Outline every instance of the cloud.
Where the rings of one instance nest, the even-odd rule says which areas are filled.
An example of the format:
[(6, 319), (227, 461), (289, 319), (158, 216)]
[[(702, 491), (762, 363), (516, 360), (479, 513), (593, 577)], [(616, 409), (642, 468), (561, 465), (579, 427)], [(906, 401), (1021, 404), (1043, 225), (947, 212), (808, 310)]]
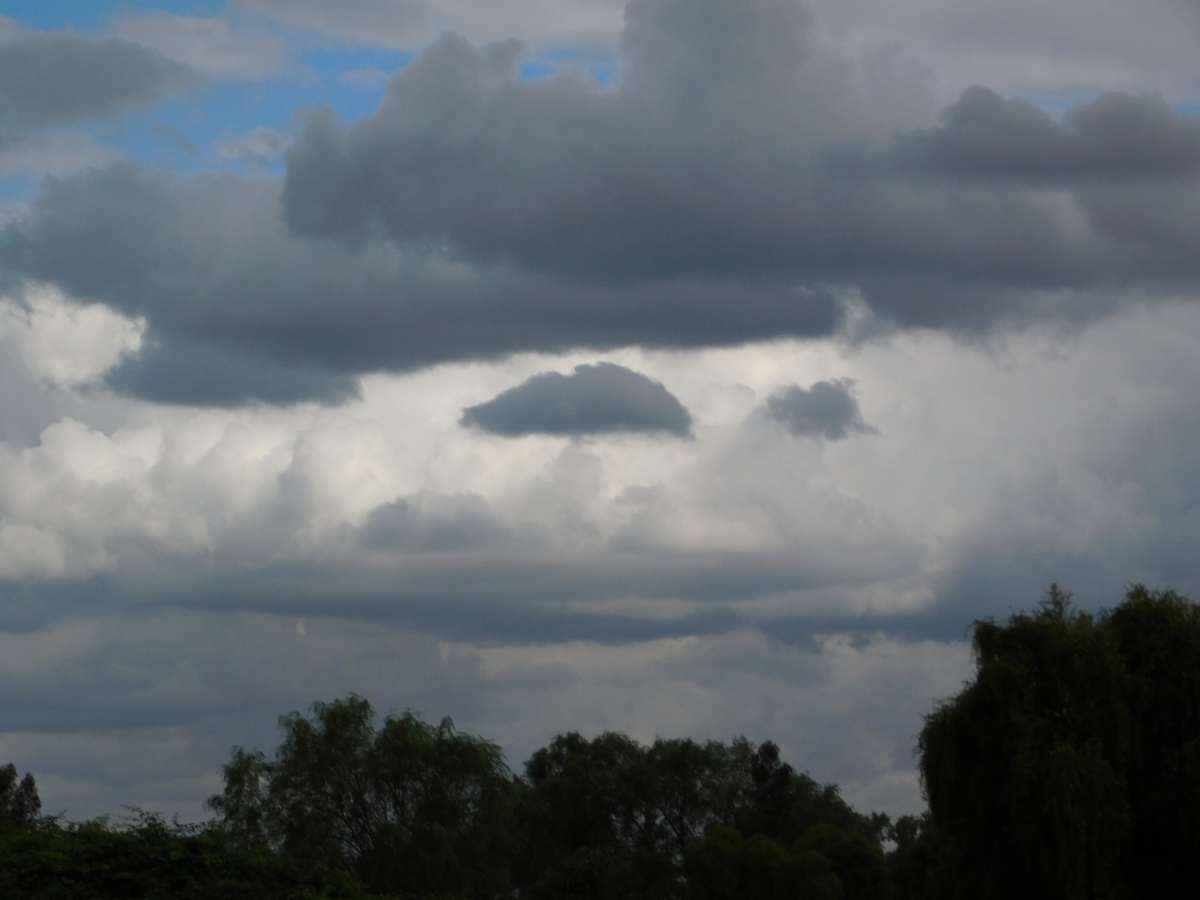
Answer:
[(842, 439), (854, 433), (875, 433), (873, 429), (864, 422), (856, 399), (850, 389), (852, 382), (843, 380), (832, 382), (817, 382), (806, 390), (794, 384), (782, 393), (767, 400), (766, 407), (768, 416), (782, 424), (793, 436), (822, 437), (832, 441)]
[(120, 391), (152, 401), (199, 406), (237, 406), (255, 402), (286, 404), (308, 401), (339, 403), (357, 394), (357, 381), (351, 374), (302, 361), (294, 363), (278, 361), (254, 348), (246, 350), (233, 345), (168, 337), (146, 340), (140, 353), (129, 355), (122, 364), (109, 373), (107, 383)]
[(1200, 173), (1200, 117), (1177, 113), (1160, 97), (1137, 97), (1111, 92), (1068, 112), (1061, 123), (1033, 104), (1020, 99), (1005, 100), (993, 91), (978, 86), (967, 89), (956, 103), (943, 112), (941, 127), (901, 133), (893, 137), (891, 147), (877, 164), (883, 168), (981, 182), (1009, 180), (1038, 183), (1186, 180)]
[(28, 370), (37, 377), (63, 387), (85, 384), (97, 378), (140, 348), (144, 324), (126, 319), (101, 304), (80, 306), (52, 287), (30, 283), (14, 298), (0, 299), (0, 338), (14, 338)]
[(240, 14), (269, 16), (294, 27), (316, 30), (377, 46), (408, 47), (421, 44), (452, 30), (476, 41), (502, 40), (516, 34), (541, 42), (611, 42), (619, 30), (625, 0), (521, 0), (499, 4), (484, 0), (289, 0), (238, 0), (230, 6)]
[(1104, 90), (1157, 91), (1177, 100), (1195, 100), (1200, 94), (1200, 78), (1191, 61), (1200, 33), (1200, 14), (1194, 4), (1172, 0), (1149, 0), (1134, 7), (1123, 0), (1063, 0), (1050, 4), (1026, 0), (1001, 0), (985, 4), (962, 0), (809, 0), (825, 38), (838, 42), (859, 57), (901, 57), (925, 68), (925, 78), (947, 100), (973, 84), (986, 83), (1000, 90), (1054, 103), (1076, 103)]
[(529, 434), (588, 435), (607, 433), (665, 433), (690, 437), (692, 420), (690, 413), (662, 384), (621, 366), (605, 362), (593, 365), (578, 365), (571, 375), (549, 372), (538, 375), (482, 404), (464, 409), (461, 422), (494, 434), (511, 437)]
[[(1114, 307), (1104, 292), (1118, 286), (1172, 292), (1178, 281), (1194, 284), (1200, 268), (1164, 248), (1197, 245), (1200, 233), (1183, 215), (1159, 226), (1171, 239), (1119, 227), (1093, 212), (1104, 199), (1086, 190), (1097, 173), (1146, 197), (1167, 174), (1180, 179), (1178, 203), (1195, 203), (1193, 118), (1166, 111), (1160, 101), (1108, 96), (1080, 110), (1063, 127), (1013, 106), (994, 125), (1019, 154), (1009, 169), (1041, 178), (1040, 191), (1000, 178), (983, 190), (952, 175), (918, 184), (902, 173), (863, 183), (830, 156), (843, 146), (886, 147), (896, 116), (884, 116), (869, 102), (888, 74), (855, 68), (819, 43), (804, 8), (788, 0), (644, 0), (628, 8), (619, 88), (606, 91), (575, 75), (523, 83), (517, 73), (518, 48), (506, 43), (477, 47), (449, 36), (397, 74), (378, 113), (348, 127), (329, 113), (314, 113), (290, 155), (283, 195), (286, 220), (297, 233), (339, 238), (357, 247), (383, 233), (400, 246), (437, 245), (480, 266), (500, 261), (583, 284), (639, 283), (671, 277), (754, 284), (773, 278), (810, 288), (827, 285), (859, 288), (873, 311), (900, 324), (975, 330), (1051, 317), (1073, 319), (1106, 314)], [(1123, 127), (1136, 121), (1153, 128), (1147, 146), (1129, 137)], [(901, 146), (925, 139), (908, 126), (897, 140)], [(949, 119), (969, 117), (975, 93)], [(923, 109), (919, 91), (903, 109)]]
[(250, 615), (159, 610), (108, 617), (75, 616), (33, 633), (0, 632), (3, 661), (0, 665), (0, 756), (28, 760), (47, 808), (76, 820), (119, 811), (123, 805), (136, 804), (194, 820), (204, 817), (203, 800), (220, 789), (220, 770), (233, 744), (272, 749), (278, 744), (277, 716), (290, 710), (306, 710), (315, 699), (332, 699), (355, 690), (370, 698), (382, 712), (414, 708), (435, 719), (448, 713), (461, 721), (482, 711), (484, 684), (475, 659), (467, 652), (445, 654), (435, 640), (387, 624)]
[(289, 234), (280, 224), (277, 186), (212, 175), (185, 180), (124, 165), (47, 183), (29, 213), (0, 233), (0, 266), (69, 287), (75, 295), (102, 301), (148, 323), (146, 355), (113, 376), (117, 384), (145, 396), (166, 400), (235, 403), (254, 397), (272, 402), (343, 397), (356, 374), (384, 369), (404, 371), (444, 361), (493, 357), (521, 350), (558, 351), (583, 345), (602, 349), (638, 344), (674, 347), (735, 344), (784, 334), (824, 335), (840, 322), (840, 305), (833, 293), (770, 281), (747, 284), (682, 278), (628, 285), (574, 284), (501, 264), (479, 267), (433, 251), (375, 242), (358, 253), (332, 242)]
[(288, 61), (288, 47), (279, 36), (268, 31), (237, 27), (228, 20), (220, 17), (201, 17), (183, 16), (163, 11), (126, 12), (111, 19), (110, 30), (116, 37), (154, 49), (165, 57), (207, 74), (222, 77), (257, 79), (277, 75), (286, 68)]
[(151, 105), (171, 91), (187, 84), (193, 77), (189, 69), (135, 43), (118, 40), (94, 41), (68, 35), (49, 38), (41, 37), (0, 43), (0, 128), (25, 129), (115, 116), (127, 107)]
[[(357, 689), (386, 707), (414, 705), (503, 741), (518, 761), (562, 727), (728, 738), (735, 730), (787, 743), (788, 757), (872, 806), (904, 811), (918, 802), (910, 752), (920, 713), (956, 687), (969, 663), (966, 623), (1035, 602), (1050, 577), (1066, 582), (1086, 604), (1112, 604), (1130, 577), (1195, 591), (1199, 480), (1192, 449), (1200, 438), (1200, 309), (1183, 303), (1126, 313), (1080, 331), (1070, 342), (1035, 328), (979, 348), (933, 332), (913, 332), (851, 348), (783, 341), (725, 350), (613, 353), (615, 362), (665, 382), (702, 424), (693, 441), (502, 441), (456, 425), (459, 408), (554, 367), (566, 372), (593, 356), (519, 357), (364, 378), (360, 397), (338, 407), (195, 409), (156, 406), (89, 390), (83, 411), (56, 415), (26, 447), (0, 445), (0, 618), (2, 719), (21, 732), (0, 734), (0, 748), (34, 772), (75, 815), (139, 801), (197, 812), (233, 742), (273, 747), (277, 714)], [(796, 441), (756, 408), (781, 384), (836, 383), (851, 376), (864, 393), (878, 440)], [(8, 336), (2, 344), (7, 401), (24, 358)], [(110, 339), (90, 328), (93, 347), (76, 350), (85, 358)]]
[(469, 550), (495, 543), (505, 537), (507, 531), (493, 516), (486, 501), (477, 494), (441, 495), (427, 493), (412, 497), (401, 498), (373, 509), (362, 526), (359, 538), (364, 547), (375, 549), (402, 550), (413, 552), (432, 552)]
[(274, 129), (260, 126), (245, 134), (215, 142), (214, 148), (221, 159), (273, 159), (284, 154), (292, 142), (288, 136)]

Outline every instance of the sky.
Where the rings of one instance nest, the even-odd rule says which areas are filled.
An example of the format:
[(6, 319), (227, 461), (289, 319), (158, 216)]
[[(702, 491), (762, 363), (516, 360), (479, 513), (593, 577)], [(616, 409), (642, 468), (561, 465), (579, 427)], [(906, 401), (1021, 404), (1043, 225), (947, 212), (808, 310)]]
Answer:
[(923, 715), (971, 676), (970, 623), (1034, 606), (1055, 581), (1088, 610), (1114, 606), (1132, 582), (1198, 595), (1200, 572), (1200, 7), (1190, 0), (631, 0), (230, 0), (226, 3), (0, 0), (0, 760), (35, 773), (45, 810), (78, 820), (135, 806), (197, 820), (233, 745), (274, 749), (277, 716), (356, 691), (384, 714), (412, 709), (499, 742), (514, 770), (558, 732), (777, 741), (787, 759), (861, 808), (905, 815), (923, 808), (914, 750)]

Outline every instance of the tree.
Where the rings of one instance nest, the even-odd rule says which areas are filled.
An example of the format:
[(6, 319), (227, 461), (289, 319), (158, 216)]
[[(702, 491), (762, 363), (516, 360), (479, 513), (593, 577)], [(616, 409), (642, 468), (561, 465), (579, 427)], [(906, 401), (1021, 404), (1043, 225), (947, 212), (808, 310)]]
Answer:
[(1200, 862), (1200, 622), (1198, 607), (1172, 592), (1153, 592), (1136, 585), (1117, 609), (1094, 616), (1073, 608), (1069, 596), (1054, 585), (1036, 613), (1016, 613), (1004, 624), (976, 622), (973, 642), (976, 660), (975, 680), (929, 715), (920, 738), (921, 771), (931, 811), (931, 832), (942, 842), (945, 882), (951, 895), (977, 898), (1025, 896), (1079, 900), (1144, 896), (1150, 884), (1156, 897), (1190, 897)]
[(629, 882), (629, 872), (637, 873), (634, 895), (664, 897), (677, 896), (689, 849), (723, 827), (747, 838), (746, 846), (773, 859), (763, 840), (782, 849), (793, 844), (814, 825), (827, 824), (875, 849), (880, 868), (883, 864), (879, 846), (881, 823), (855, 813), (832, 785), (822, 786), (781, 761), (778, 747), (768, 741), (756, 747), (743, 737), (728, 742), (661, 739), (646, 747), (622, 734), (606, 733), (590, 741), (573, 732), (559, 736), (529, 759), (525, 772), (530, 789), (520, 812), (529, 838), (518, 881), (550, 896), (577, 896), (566, 891), (563, 872), (570, 872), (570, 884), (592, 886), (578, 896), (602, 896)]
[(844, 900), (843, 886), (828, 858), (800, 842), (791, 852), (781, 844), (762, 835), (755, 835), (746, 840), (732, 827), (717, 825), (704, 839), (689, 846), (685, 860), (689, 900)]
[(0, 820), (0, 896), (8, 900), (197, 900), (384, 900), (369, 893), (352, 874), (312, 864), (303, 865), (260, 847), (248, 847), (224, 831), (201, 825), (170, 824), (152, 814), (135, 811), (133, 819), (110, 826), (105, 820), (64, 825), (56, 819), (42, 818), (24, 828)]
[(41, 803), (32, 774), (28, 773), (18, 783), (17, 778), (18, 772), (14, 764), (10, 763), (0, 769), (0, 819), (5, 819), (19, 826), (29, 823), (37, 816), (41, 809)]
[(409, 711), (402, 716), (389, 716), (376, 728), (374, 711), (366, 700), (353, 695), (343, 700), (314, 704), (309, 718), (294, 712), (279, 722), (285, 737), (273, 760), (237, 747), (224, 771), (226, 789), (208, 802), (228, 830), (249, 842), (265, 842), (295, 859), (315, 860), (352, 869), (373, 891), (435, 893), (491, 897), (507, 889), (513, 783), (497, 745), (456, 731), (448, 718), (435, 727)]
[(1126, 670), (1126, 709), (1129, 725), (1129, 760), (1122, 773), (1126, 786), (1130, 828), (1127, 852), (1131, 867), (1124, 880), (1132, 893), (1136, 883), (1145, 896), (1165, 897), (1191, 895), (1200, 879), (1200, 607), (1171, 591), (1155, 593), (1137, 585), (1129, 590), (1126, 600), (1105, 619)]
[(889, 900), (891, 888), (884, 856), (878, 844), (869, 840), (861, 833), (842, 829), (832, 823), (813, 826), (797, 844), (797, 852), (806, 851), (818, 853), (828, 861), (842, 885), (845, 900)]
[(740, 832), (747, 835), (762, 834), (789, 847), (812, 827), (821, 824), (833, 824), (842, 829), (859, 833), (878, 846), (887, 816), (868, 817), (858, 813), (841, 797), (838, 787), (832, 784), (822, 785), (806, 774), (796, 772), (792, 766), (782, 761), (779, 748), (770, 740), (753, 749), (747, 742), (737, 748), (744, 787), (734, 823)]

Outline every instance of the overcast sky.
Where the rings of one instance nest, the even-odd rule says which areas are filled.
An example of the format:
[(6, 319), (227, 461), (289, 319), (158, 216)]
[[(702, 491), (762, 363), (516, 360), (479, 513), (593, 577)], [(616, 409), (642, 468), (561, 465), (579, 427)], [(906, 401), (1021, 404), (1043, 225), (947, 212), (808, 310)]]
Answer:
[(34, 772), (47, 811), (81, 819), (133, 805), (198, 818), (233, 744), (273, 749), (277, 715), (357, 691), (383, 712), (412, 708), (499, 741), (514, 768), (561, 730), (777, 741), (790, 761), (864, 808), (903, 814), (922, 808), (912, 748), (924, 714), (970, 675), (969, 623), (1034, 605), (1054, 580), (1090, 609), (1114, 605), (1131, 582), (1200, 592), (1200, 14), (1193, 0), (809, 0), (231, 0), (225, 3), (2, 0), (0, 25), (0, 760)]

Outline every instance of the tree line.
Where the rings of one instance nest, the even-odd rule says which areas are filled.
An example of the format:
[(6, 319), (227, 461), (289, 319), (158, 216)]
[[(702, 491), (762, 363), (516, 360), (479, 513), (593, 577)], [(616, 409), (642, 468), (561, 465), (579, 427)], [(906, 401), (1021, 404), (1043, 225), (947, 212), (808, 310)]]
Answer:
[(776, 744), (660, 739), (646, 746), (622, 734), (562, 734), (532, 755), (518, 775), (510, 771), (498, 746), (445, 720), (433, 725), (412, 712), (379, 718), (366, 699), (352, 695), (280, 719), (282, 742), (272, 755), (236, 747), (223, 769), (224, 790), (207, 801), (214, 818), (199, 825), (176, 825), (142, 813), (123, 823), (66, 823), (42, 816), (32, 775), (18, 782), (15, 766), (0, 769), (0, 895), (15, 898), (364, 898), (373, 897), (566, 900), (943, 900), (1016, 897), (1079, 900), (1193, 896), (1200, 871), (1200, 607), (1172, 592), (1133, 587), (1117, 608), (1094, 615), (1075, 609), (1068, 595), (1054, 586), (1036, 610), (974, 623), (975, 678), (928, 714), (917, 745), (928, 811), (896, 820), (853, 810), (834, 785), (823, 785), (784, 761)]

